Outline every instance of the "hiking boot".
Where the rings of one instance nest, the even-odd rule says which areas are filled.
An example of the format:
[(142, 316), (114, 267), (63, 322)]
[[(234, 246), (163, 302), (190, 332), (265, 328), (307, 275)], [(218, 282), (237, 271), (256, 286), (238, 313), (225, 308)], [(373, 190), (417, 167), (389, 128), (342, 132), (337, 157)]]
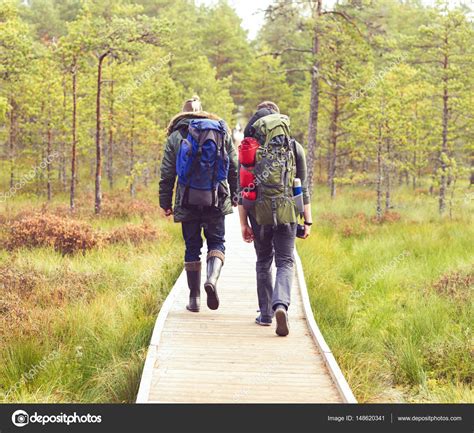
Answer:
[(186, 262), (185, 267), (187, 278), (188, 285), (190, 292), (188, 305), (186, 307), (188, 311), (195, 312), (200, 312), (200, 295), (201, 273), (201, 261), (196, 262)]
[(208, 307), (212, 310), (217, 310), (219, 306), (219, 300), (217, 292), (217, 283), (224, 261), (224, 253), (217, 250), (213, 250), (208, 253), (207, 260), (207, 279), (204, 285), (207, 295), (207, 303)]
[(276, 329), (276, 334), (280, 336), (287, 336), (289, 333), (289, 329), (288, 314), (286, 308), (282, 305), (278, 305), (275, 311), (276, 324), (277, 322)]
[(260, 315), (255, 319), (255, 323), (261, 326), (271, 326), (272, 322), (272, 318), (267, 316), (262, 316), (262, 314), (258, 314)]

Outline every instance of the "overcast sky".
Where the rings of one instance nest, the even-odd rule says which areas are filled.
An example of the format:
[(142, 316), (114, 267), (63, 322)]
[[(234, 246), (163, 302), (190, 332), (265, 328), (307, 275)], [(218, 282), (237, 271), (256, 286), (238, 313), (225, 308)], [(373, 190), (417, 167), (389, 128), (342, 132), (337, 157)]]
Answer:
[[(235, 8), (240, 16), (243, 20), (243, 27), (249, 31), (250, 38), (254, 38), (264, 19), (264, 10), (268, 5), (272, 3), (272, 0), (228, 0)], [(465, 4), (472, 4), (474, 8), (474, 0), (449, 0), (452, 5), (462, 2)], [(196, 0), (198, 4), (201, 3), (210, 5), (216, 2), (216, 0)], [(325, 0), (324, 3), (325, 7), (330, 7), (336, 0)], [(421, 0), (427, 4), (434, 4), (435, 0)]]

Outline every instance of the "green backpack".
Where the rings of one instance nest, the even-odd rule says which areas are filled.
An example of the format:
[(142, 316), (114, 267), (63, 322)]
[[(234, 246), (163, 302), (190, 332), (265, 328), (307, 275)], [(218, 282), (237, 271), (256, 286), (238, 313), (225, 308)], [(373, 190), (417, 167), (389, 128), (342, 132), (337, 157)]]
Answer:
[(293, 198), (293, 182), (296, 176), (296, 162), (294, 141), (290, 136), (290, 121), (287, 116), (279, 114), (271, 114), (261, 118), (254, 123), (255, 137), (260, 143), (256, 156), (255, 173), (257, 197), (253, 213), (259, 225), (276, 225), (297, 222), (296, 206)]

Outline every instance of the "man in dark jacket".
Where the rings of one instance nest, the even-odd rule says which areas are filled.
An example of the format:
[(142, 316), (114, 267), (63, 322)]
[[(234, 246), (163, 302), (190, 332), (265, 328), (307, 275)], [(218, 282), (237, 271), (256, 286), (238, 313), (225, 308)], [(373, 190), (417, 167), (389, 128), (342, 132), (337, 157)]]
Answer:
[[(159, 185), (159, 194), (160, 206), (164, 211), (166, 216), (174, 215), (174, 221), (182, 223), (182, 232), (186, 247), (185, 256), (185, 267), (190, 294), (188, 307), (189, 311), (196, 312), (200, 311), (201, 249), (203, 244), (202, 231), (206, 238), (208, 247), (207, 262), (207, 279), (204, 286), (207, 293), (207, 304), (210, 309), (218, 309), (219, 303), (216, 286), (225, 257), (225, 227), (224, 220), (226, 215), (233, 212), (231, 198), (237, 194), (238, 184), (238, 167), (237, 156), (230, 133), (225, 134), (225, 148), (230, 162), (227, 180), (219, 183), (218, 188), (218, 201), (216, 207), (182, 207), (182, 201), (184, 186), (176, 182), (176, 162), (178, 153), (182, 140), (187, 136), (189, 123), (194, 119), (206, 119), (219, 120), (218, 116), (203, 111), (199, 98), (195, 96), (185, 102), (182, 111), (172, 119), (168, 127), (168, 137), (163, 156), (161, 167), (161, 177)], [(172, 200), (175, 183), (176, 185), (174, 209), (172, 207)]]

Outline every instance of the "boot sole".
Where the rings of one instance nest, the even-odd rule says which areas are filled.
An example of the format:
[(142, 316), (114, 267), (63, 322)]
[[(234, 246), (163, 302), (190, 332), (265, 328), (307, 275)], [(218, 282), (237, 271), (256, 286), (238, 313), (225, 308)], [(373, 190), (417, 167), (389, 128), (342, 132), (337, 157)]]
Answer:
[(200, 311), (200, 309), (192, 309), (187, 306), (186, 305), (186, 309), (191, 312), (196, 312), (196, 313)]
[(275, 312), (276, 326), (276, 334), (280, 336), (287, 336), (289, 333), (287, 314), (285, 311), (279, 309)]
[(205, 284), (204, 288), (207, 294), (207, 306), (212, 310), (217, 310), (219, 306), (219, 300), (216, 289), (210, 284)]

